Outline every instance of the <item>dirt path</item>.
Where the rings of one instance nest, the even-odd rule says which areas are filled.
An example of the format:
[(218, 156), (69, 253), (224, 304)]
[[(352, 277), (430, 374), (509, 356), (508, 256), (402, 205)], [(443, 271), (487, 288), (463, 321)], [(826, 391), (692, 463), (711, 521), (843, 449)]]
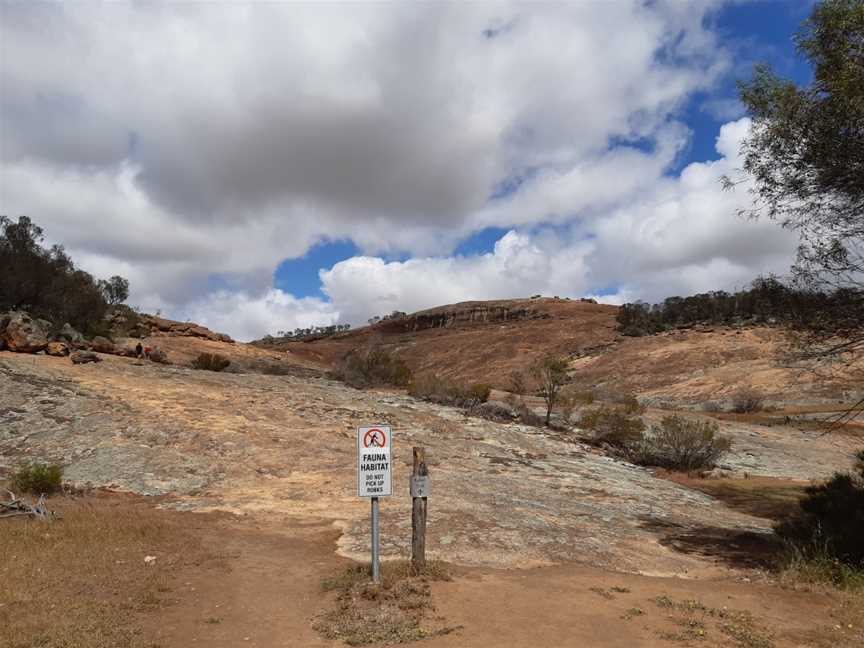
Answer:
[[(859, 628), (836, 630), (831, 616), (838, 603), (833, 596), (791, 591), (770, 585), (730, 579), (694, 580), (621, 574), (574, 564), (549, 567), (509, 570), (456, 567), (453, 581), (433, 584), (433, 605), (447, 627), (462, 626), (451, 634), (422, 641), (425, 647), (490, 647), (565, 646), (601, 648), (697, 645), (701, 647), (741, 646), (746, 648), (852, 646), (864, 637)], [(228, 569), (178, 573), (173, 596), (178, 602), (145, 621), (145, 632), (159, 648), (184, 648), (191, 646), (278, 648), (338, 646), (339, 642), (324, 640), (312, 628), (312, 620), (331, 605), (331, 596), (321, 591), (321, 581), (349, 563), (333, 553), (338, 534), (329, 524), (302, 523), (289, 519), (258, 525), (252, 518), (225, 518), (199, 526), (204, 541), (227, 555)]]
[(330, 524), (286, 519), (277, 524), (270, 521), (264, 527), (249, 519), (221, 519), (212, 527), (202, 525), (205, 542), (213, 549), (227, 556), (228, 572), (201, 571), (179, 573), (173, 595), (178, 602), (161, 610), (157, 616), (144, 619), (145, 630), (159, 648), (186, 648), (190, 646), (273, 648), (287, 646), (334, 646), (334, 642), (322, 639), (312, 628), (311, 621), (328, 603), (320, 587), (321, 579), (348, 562), (335, 556), (334, 547), (339, 534)]

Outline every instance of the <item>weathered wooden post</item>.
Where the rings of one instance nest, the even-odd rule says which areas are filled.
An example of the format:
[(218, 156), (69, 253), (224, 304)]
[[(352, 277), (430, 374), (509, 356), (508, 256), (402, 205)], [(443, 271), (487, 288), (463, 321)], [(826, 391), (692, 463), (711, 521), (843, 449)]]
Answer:
[(425, 556), (426, 538), (427, 503), (429, 488), (428, 470), (425, 457), (425, 447), (413, 447), (413, 467), (410, 488), (412, 499), (412, 570), (418, 574), (424, 572), (426, 561)]

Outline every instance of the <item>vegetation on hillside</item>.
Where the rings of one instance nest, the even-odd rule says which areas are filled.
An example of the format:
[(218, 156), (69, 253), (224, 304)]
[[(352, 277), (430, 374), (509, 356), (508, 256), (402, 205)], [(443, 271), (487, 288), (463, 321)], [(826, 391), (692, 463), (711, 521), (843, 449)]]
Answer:
[(735, 324), (783, 324), (798, 332), (840, 335), (845, 332), (851, 334), (859, 325), (860, 320), (864, 315), (864, 292), (853, 288), (846, 288), (825, 292), (788, 286), (774, 277), (756, 279), (748, 289), (732, 293), (716, 291), (684, 297), (670, 297), (657, 304), (648, 304), (641, 302), (623, 304), (617, 316), (618, 329), (622, 334), (632, 336), (650, 335), (675, 328), (700, 324), (728, 325)]
[(337, 367), (331, 372), (331, 376), (356, 388), (364, 388), (376, 386), (385, 386), (406, 387), (410, 384), (412, 377), (412, 372), (405, 362), (393, 354), (379, 347), (369, 347), (371, 348), (355, 349), (345, 355)]
[(0, 312), (15, 310), (27, 311), (31, 316), (51, 321), (58, 329), (66, 323), (85, 333), (97, 333), (110, 305), (120, 303), (128, 297), (128, 281), (119, 276), (97, 281), (92, 275), (77, 268), (61, 246), (43, 247), (43, 230), (24, 215), (15, 221), (0, 215)]
[(297, 327), (292, 331), (278, 331), (275, 336), (271, 335), (267, 335), (257, 342), (268, 344), (279, 342), (298, 341), (309, 341), (325, 337), (329, 337), (341, 333), (346, 332), (351, 329), (351, 324), (332, 324), (334, 325), (308, 327), (304, 328)]

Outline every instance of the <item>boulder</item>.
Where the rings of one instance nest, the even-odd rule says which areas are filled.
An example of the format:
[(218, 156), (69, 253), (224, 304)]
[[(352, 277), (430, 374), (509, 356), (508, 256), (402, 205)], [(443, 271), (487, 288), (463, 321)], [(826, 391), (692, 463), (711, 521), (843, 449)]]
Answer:
[(8, 312), (2, 319), (5, 321), (5, 326), (0, 327), (3, 329), (2, 334), (6, 346), (9, 350), (22, 353), (35, 353), (43, 350), (47, 347), (51, 327), (51, 323), (44, 320), (34, 319), (24, 312), (20, 311)]
[(90, 348), (94, 351), (107, 354), (114, 354), (116, 350), (115, 344), (107, 338), (100, 336), (95, 336), (90, 343)]
[(164, 364), (171, 364), (168, 360), (167, 355), (164, 351), (157, 347), (153, 347), (146, 356), (153, 362)]
[(77, 345), (84, 343), (84, 338), (82, 334), (75, 329), (67, 322), (60, 330), (56, 337), (58, 340)]
[(63, 357), (70, 355), (70, 349), (68, 343), (56, 341), (54, 342), (49, 342), (46, 348), (45, 353), (50, 356)]
[(77, 351), (72, 353), (70, 359), (75, 364), (83, 364), (100, 362), (101, 360), (96, 353), (89, 351)]

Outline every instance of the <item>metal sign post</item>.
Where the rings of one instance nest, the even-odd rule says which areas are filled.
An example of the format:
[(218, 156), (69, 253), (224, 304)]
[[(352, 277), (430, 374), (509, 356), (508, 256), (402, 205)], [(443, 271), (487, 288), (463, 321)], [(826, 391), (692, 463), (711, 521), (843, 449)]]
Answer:
[(392, 471), (391, 452), (392, 442), (390, 426), (384, 425), (359, 427), (357, 431), (358, 457), (358, 497), (371, 497), (371, 545), (373, 582), (380, 582), (380, 542), (379, 519), (379, 498), (392, 495)]

